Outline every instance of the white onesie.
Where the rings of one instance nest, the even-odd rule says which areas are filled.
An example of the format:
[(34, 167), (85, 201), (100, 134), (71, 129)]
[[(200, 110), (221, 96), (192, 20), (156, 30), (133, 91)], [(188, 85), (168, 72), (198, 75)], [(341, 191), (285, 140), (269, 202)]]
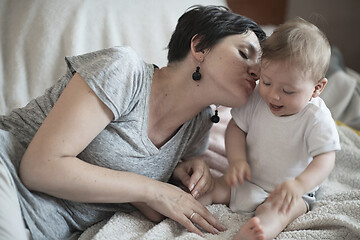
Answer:
[[(232, 117), (241, 130), (247, 133), (246, 139), (247, 147), (247, 158), (251, 171), (251, 181), (243, 184), (239, 184), (237, 188), (233, 188), (231, 192), (230, 208), (234, 211), (252, 212), (260, 204), (267, 198), (268, 194), (277, 186), (286, 180), (293, 179), (306, 169), (312, 160), (314, 156), (331, 151), (340, 150), (339, 138), (335, 123), (330, 112), (321, 98), (317, 97), (312, 99), (303, 110), (293, 115), (285, 117), (280, 117), (273, 115), (267, 105), (262, 99), (257, 87), (246, 104), (239, 108), (235, 108), (231, 110)], [(317, 191), (317, 187), (310, 192)]]

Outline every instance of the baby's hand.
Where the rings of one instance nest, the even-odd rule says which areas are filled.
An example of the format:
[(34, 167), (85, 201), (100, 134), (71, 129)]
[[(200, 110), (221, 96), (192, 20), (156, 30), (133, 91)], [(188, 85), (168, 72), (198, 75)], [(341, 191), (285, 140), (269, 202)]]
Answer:
[(225, 172), (224, 178), (226, 182), (229, 186), (237, 186), (238, 182), (239, 182), (242, 184), (244, 182), (244, 178), (249, 181), (250, 179), (251, 174), (250, 173), (250, 168), (247, 162), (245, 161), (235, 161), (237, 162), (230, 163), (226, 173)]
[(280, 209), (279, 210), (279, 212), (288, 213), (289, 211), (297, 200), (300, 199), (303, 194), (301, 190), (302, 188), (300, 184), (295, 180), (289, 180), (284, 182), (275, 188), (270, 194), (267, 200), (271, 202), (272, 202), (272, 207)]

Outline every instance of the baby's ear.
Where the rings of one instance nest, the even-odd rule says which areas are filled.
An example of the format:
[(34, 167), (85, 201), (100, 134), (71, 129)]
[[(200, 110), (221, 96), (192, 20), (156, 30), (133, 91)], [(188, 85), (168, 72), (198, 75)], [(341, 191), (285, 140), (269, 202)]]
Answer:
[(316, 83), (313, 94), (312, 95), (313, 99), (314, 98), (318, 97), (323, 90), (328, 81), (327, 78), (323, 78), (321, 79)]

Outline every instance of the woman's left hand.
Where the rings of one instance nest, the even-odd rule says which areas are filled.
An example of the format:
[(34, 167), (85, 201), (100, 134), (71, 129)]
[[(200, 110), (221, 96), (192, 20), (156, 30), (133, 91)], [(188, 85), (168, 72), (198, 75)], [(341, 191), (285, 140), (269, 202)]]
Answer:
[(213, 178), (211, 176), (209, 167), (204, 160), (200, 157), (195, 157), (186, 160), (178, 164), (174, 171), (172, 176), (174, 180), (178, 180), (187, 187), (192, 195), (197, 198), (213, 188), (214, 184)]

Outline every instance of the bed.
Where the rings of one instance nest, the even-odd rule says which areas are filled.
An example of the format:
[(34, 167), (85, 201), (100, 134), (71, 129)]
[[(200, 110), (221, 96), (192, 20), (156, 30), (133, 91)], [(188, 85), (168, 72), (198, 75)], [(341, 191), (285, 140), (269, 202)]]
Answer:
[[(130, 45), (148, 62), (162, 66), (166, 65), (166, 46), (179, 16), (190, 6), (196, 4), (227, 5), (226, 0), (204, 0), (200, 1), (190, 0), (159, 0), (155, 2), (145, 0), (123, 1), (110, 0), (34, 1), (5, 0), (0, 2), (1, 61), (0, 68), (0, 114), (5, 114), (14, 108), (23, 106), (31, 99), (39, 95), (62, 75), (66, 67), (63, 56), (75, 55), (117, 45)], [(302, 215), (288, 226), (276, 239), (360, 239), (360, 74), (347, 67), (342, 60), (341, 51), (334, 47), (330, 69), (328, 73), (329, 83), (321, 95), (329, 107), (337, 124), (340, 136), (342, 150), (336, 153), (336, 167), (318, 192), (318, 201), (311, 212)], [(83, 232), (79, 240), (102, 239), (231, 239), (238, 230), (240, 225), (247, 221), (251, 216), (231, 212), (226, 205), (215, 204), (207, 207), (228, 229), (218, 235), (205, 234), (204, 238), (189, 232), (180, 225), (170, 219), (166, 219), (157, 224), (148, 220), (138, 212), (126, 213), (117, 212), (109, 219), (98, 223)], [(212, 128), (209, 148), (204, 156), (215, 176), (219, 176), (226, 170), (227, 164), (225, 153), (223, 136), (227, 122), (230, 118), (229, 108), (220, 107), (219, 112), (222, 120)], [(264, 26), (270, 35), (274, 26)]]

